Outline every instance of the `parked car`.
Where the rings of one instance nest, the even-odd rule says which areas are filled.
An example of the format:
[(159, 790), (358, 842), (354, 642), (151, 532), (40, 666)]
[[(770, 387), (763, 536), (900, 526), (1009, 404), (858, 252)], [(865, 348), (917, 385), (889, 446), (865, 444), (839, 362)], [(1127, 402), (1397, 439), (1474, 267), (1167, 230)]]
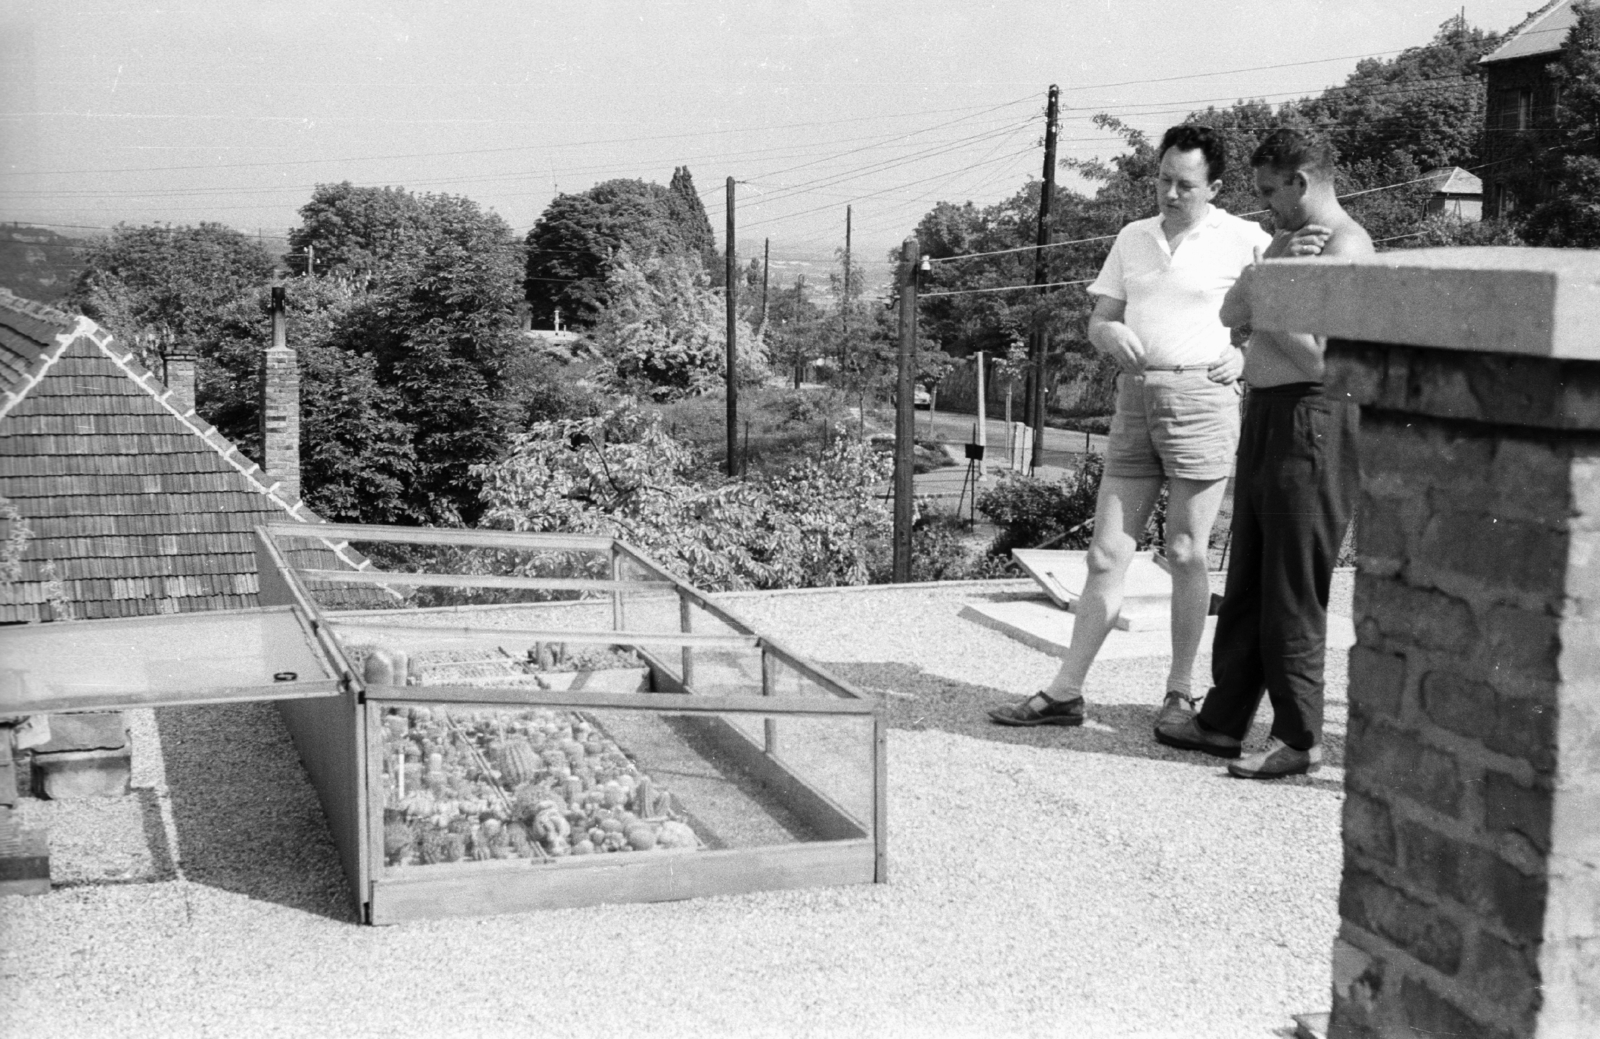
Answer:
[(923, 409), (931, 408), (932, 404), (932, 397), (930, 391), (924, 386), (920, 384), (915, 384), (913, 394), (913, 402), (914, 408)]

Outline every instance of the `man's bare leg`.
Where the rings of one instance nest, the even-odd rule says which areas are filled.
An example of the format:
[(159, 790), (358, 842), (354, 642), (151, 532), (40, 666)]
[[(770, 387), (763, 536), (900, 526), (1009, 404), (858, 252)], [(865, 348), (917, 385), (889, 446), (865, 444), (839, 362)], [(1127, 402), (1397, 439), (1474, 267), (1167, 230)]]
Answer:
[(1172, 661), (1166, 691), (1191, 696), (1193, 668), (1203, 634), (1211, 597), (1208, 552), (1209, 540), (1226, 488), (1226, 479), (1211, 481), (1173, 479), (1170, 485), (1166, 532), (1166, 556), (1170, 564), (1173, 587), (1171, 602)]
[(1080, 696), (1088, 672), (1121, 608), (1127, 570), (1158, 496), (1161, 483), (1160, 477), (1141, 478), (1104, 476), (1101, 483), (1097, 503), (1094, 537), (1087, 555), (1088, 576), (1081, 598), (1075, 603), (1071, 641), (1060, 671), (1044, 692), (1052, 699), (1061, 700)]

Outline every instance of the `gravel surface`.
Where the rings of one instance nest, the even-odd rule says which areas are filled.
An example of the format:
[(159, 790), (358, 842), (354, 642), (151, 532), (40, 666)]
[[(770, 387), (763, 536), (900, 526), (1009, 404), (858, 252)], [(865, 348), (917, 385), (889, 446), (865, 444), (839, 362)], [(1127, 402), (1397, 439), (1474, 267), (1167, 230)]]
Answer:
[(30, 804), (30, 819), (49, 822), (55, 867), (74, 879), (45, 897), (0, 899), (0, 1036), (500, 1035), (646, 1036), (1037, 1035), (1128, 1037), (1266, 1037), (1291, 1035), (1290, 1014), (1326, 1009), (1339, 868), (1339, 750), (1345, 679), (1343, 660), (1330, 661), (1330, 751), (1334, 766), (1309, 780), (1275, 783), (1231, 781), (1213, 759), (1163, 750), (1148, 739), (1166, 663), (1160, 659), (1107, 662), (1091, 672), (1090, 723), (1080, 730), (1008, 730), (982, 722), (982, 708), (1039, 687), (1055, 670), (1051, 658), (957, 617), (962, 603), (1021, 588), (1018, 584), (728, 596), (732, 608), (890, 704), (890, 884), (366, 928), (354, 925), (328, 830), (273, 707), (257, 704), (133, 712), (136, 794), (121, 802)]

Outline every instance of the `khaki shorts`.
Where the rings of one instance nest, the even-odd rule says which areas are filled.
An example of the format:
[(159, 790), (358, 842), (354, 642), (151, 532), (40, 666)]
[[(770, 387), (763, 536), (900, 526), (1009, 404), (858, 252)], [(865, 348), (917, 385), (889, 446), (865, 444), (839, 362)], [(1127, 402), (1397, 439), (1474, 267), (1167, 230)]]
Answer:
[(1148, 371), (1141, 375), (1119, 374), (1116, 410), (1110, 430), (1104, 473), (1110, 476), (1138, 478), (1161, 477), (1208, 481), (1226, 478), (1230, 474), (1240, 438), (1240, 384), (1220, 384), (1209, 379), (1204, 368), (1179, 371)]

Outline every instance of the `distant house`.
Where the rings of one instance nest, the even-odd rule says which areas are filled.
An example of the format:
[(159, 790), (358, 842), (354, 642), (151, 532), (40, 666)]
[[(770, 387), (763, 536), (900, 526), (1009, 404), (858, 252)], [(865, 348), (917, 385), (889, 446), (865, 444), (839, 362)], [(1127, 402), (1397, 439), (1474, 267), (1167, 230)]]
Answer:
[(1486, 76), (1487, 97), (1484, 160), (1480, 171), (1484, 187), (1484, 213), (1491, 217), (1502, 217), (1542, 201), (1547, 190), (1536, 159), (1552, 142), (1559, 96), (1549, 69), (1560, 57), (1568, 33), (1576, 20), (1572, 0), (1552, 0), (1510, 31), (1501, 46), (1480, 60)]
[[(256, 606), (258, 587), (254, 526), (287, 520), (321, 522), (298, 497), (298, 392), (292, 351), (273, 349), (264, 363), (265, 396), (275, 403), (266, 416), (268, 458), (295, 458), (272, 475), (264, 471), (193, 410), (193, 357), (168, 358), (165, 383), (95, 324), (0, 290), (0, 493), (11, 501), (31, 534), (22, 552), (20, 579), (0, 582), (0, 623), (62, 619), (64, 613), (88, 619)], [(347, 546), (325, 543), (314, 551), (324, 566), (363, 568), (371, 564)]]
[(1430, 171), (1426, 175), (1432, 190), (1426, 204), (1426, 212), (1430, 215), (1443, 215), (1466, 221), (1480, 221), (1483, 214), (1483, 186), (1480, 178), (1459, 167), (1442, 167)]

